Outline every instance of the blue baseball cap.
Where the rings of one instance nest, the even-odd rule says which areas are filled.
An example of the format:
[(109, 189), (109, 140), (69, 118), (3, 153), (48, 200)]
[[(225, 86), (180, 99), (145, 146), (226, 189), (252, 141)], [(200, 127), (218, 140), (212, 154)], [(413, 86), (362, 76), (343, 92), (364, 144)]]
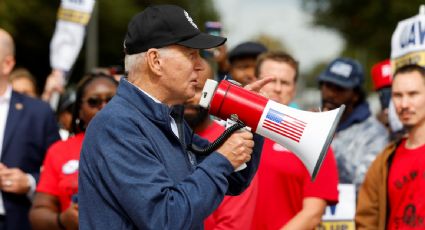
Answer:
[(324, 82), (329, 82), (344, 88), (351, 89), (356, 87), (360, 87), (363, 83), (364, 79), (364, 73), (362, 65), (357, 61), (353, 59), (347, 58), (338, 58), (333, 60), (319, 76), (318, 79), (319, 83)]

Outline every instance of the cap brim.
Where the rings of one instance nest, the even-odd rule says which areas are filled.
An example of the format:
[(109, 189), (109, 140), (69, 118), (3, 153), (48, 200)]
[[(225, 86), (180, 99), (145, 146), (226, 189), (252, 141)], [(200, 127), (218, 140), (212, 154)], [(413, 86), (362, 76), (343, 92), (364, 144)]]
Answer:
[(350, 82), (344, 81), (333, 76), (323, 75), (323, 74), (319, 76), (318, 81), (321, 82), (328, 82), (334, 84), (343, 88), (350, 89), (354, 88), (355, 86), (356, 85)]
[(178, 44), (187, 47), (198, 49), (207, 49), (216, 47), (222, 45), (226, 42), (227, 38), (222, 37), (218, 36), (215, 36), (204, 33), (201, 33), (189, 39), (176, 43)]

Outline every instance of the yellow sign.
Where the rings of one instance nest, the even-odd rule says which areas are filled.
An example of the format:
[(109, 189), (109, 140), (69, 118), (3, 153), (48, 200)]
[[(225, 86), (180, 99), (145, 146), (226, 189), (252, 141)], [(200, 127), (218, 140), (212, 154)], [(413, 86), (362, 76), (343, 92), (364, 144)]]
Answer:
[(396, 69), (405, 65), (412, 64), (417, 64), (421, 66), (425, 66), (425, 50), (421, 50), (423, 51), (417, 51), (408, 53), (400, 57), (392, 59), (391, 61), (393, 74)]
[(318, 230), (355, 230), (355, 223), (352, 221), (324, 221), (315, 229)]
[(58, 18), (61, 20), (68, 21), (80, 24), (85, 25), (89, 22), (91, 14), (90, 12), (84, 12), (78, 11), (71, 9), (66, 9), (61, 7), (58, 12)]

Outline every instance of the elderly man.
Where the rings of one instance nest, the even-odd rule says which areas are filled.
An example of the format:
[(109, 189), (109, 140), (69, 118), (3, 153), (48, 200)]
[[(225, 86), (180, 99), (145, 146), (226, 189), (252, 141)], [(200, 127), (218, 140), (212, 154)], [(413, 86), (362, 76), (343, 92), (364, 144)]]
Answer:
[[(198, 49), (213, 48), (224, 43), (226, 39), (201, 33), (187, 12), (179, 7), (171, 5), (159, 5), (147, 8), (130, 21), (124, 43), (126, 55), (125, 62), (128, 78), (122, 79), (116, 95), (109, 103), (92, 121), (87, 130), (81, 154), (79, 185), (79, 207), (80, 229), (202, 229), (203, 221), (221, 202), (225, 194), (239, 194), (248, 186), (257, 169), (262, 145), (261, 139), (254, 145), (253, 134), (246, 131), (235, 133), (215, 152), (207, 156), (198, 156), (187, 150), (187, 144), (194, 144), (204, 148), (209, 142), (193, 134), (182, 118), (184, 108), (180, 105), (195, 95), (199, 72), (204, 69)], [(252, 83), (249, 88), (258, 90), (267, 80)], [(239, 172), (233, 171), (245, 162), (249, 167)]]
[(60, 139), (54, 114), (47, 104), (19, 93), (13, 91), (9, 81), (9, 76), (15, 64), (14, 42), (10, 34), (4, 30), (0, 28), (0, 152), (1, 156), (0, 171), (0, 187), (1, 191), (0, 200), (0, 229), (30, 229), (28, 214), (31, 204), (31, 199), (34, 192), (36, 183), (39, 179), (40, 169), (47, 149), (51, 144)]

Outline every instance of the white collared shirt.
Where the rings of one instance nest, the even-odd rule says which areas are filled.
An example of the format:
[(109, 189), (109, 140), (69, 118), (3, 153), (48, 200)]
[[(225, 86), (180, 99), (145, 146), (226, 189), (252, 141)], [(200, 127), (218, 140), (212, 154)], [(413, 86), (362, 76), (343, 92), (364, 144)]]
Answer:
[(12, 88), (11, 85), (8, 85), (4, 94), (2, 95), (0, 95), (0, 158), (1, 156), (3, 143), (4, 139), (4, 135), (5, 131), (7, 118), (10, 105), (11, 96), (12, 92)]
[[(10, 105), (12, 90), (12, 89), (11, 85), (8, 85), (4, 94), (0, 96), (0, 157), (1, 157), (4, 139), (4, 135), (5, 131), (7, 118)], [(2, 197), (2, 195), (0, 192), (0, 215), (4, 215), (5, 214), (5, 210)]]

